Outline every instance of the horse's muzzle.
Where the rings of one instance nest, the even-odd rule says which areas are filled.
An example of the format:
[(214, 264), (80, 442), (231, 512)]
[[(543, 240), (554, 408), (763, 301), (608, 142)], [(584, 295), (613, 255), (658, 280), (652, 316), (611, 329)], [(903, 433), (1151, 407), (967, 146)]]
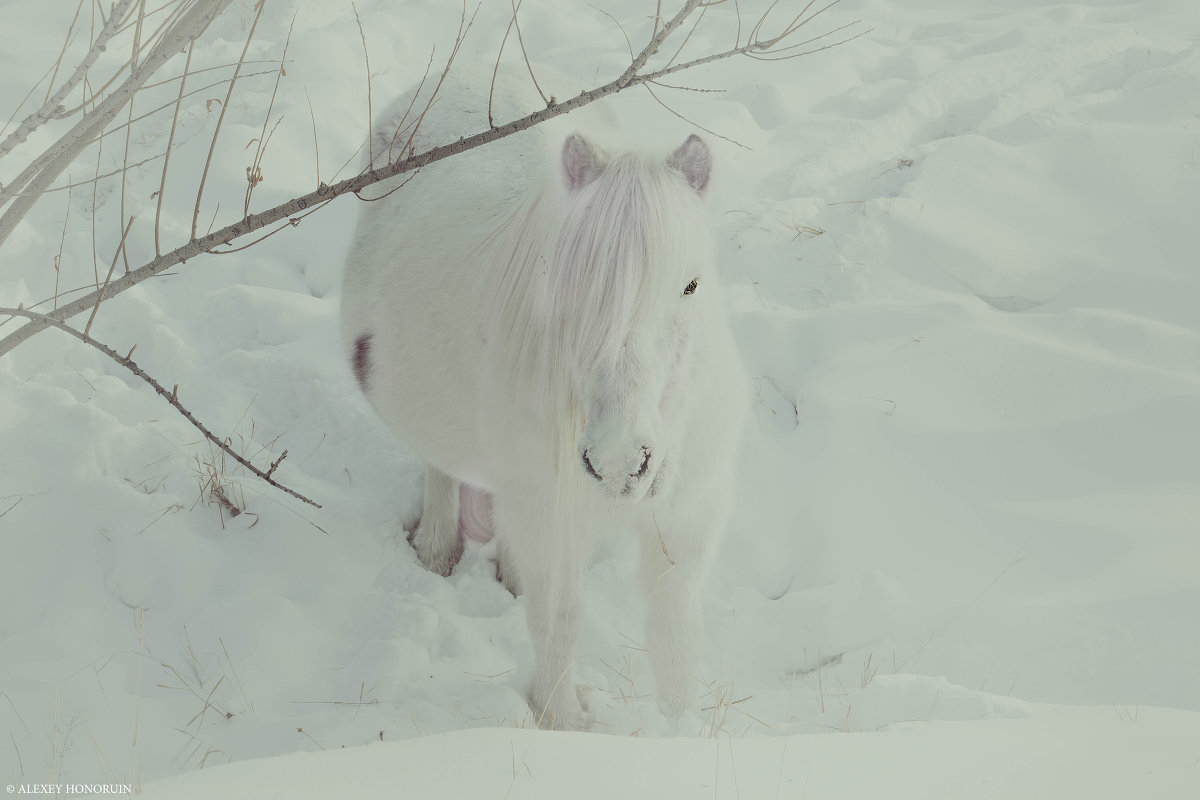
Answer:
[(614, 499), (618, 498), (636, 501), (645, 496), (657, 470), (657, 464), (653, 457), (653, 452), (647, 444), (640, 448), (641, 459), (636, 470), (630, 473), (624, 473), (599, 467), (593, 460), (593, 455), (590, 448), (581, 449), (581, 461), (584, 471), (601, 485)]

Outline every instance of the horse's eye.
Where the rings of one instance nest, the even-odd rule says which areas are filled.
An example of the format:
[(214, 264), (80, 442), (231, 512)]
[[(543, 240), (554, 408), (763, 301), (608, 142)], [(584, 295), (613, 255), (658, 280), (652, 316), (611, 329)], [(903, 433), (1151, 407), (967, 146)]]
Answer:
[(690, 295), (694, 294), (698, 287), (698, 279), (693, 279), (685, 288), (683, 291), (683, 295)]

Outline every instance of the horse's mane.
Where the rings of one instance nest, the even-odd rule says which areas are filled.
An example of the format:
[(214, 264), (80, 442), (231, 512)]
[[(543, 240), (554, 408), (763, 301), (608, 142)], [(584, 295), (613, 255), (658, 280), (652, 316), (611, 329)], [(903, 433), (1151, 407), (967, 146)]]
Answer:
[(688, 246), (689, 226), (700, 206), (694, 195), (664, 161), (627, 153), (612, 160), (594, 181), (573, 193), (553, 184), (536, 187), (485, 242), (489, 267), (487, 289), (492, 300), (492, 314), (486, 325), (493, 354), (537, 388), (538, 412), (550, 416), (547, 421), (557, 433), (573, 441), (579, 421), (578, 379), (597, 358), (614, 356), (632, 324), (652, 310), (657, 298), (664, 297), (663, 282), (682, 287), (691, 276), (678, 254), (693, 249)]

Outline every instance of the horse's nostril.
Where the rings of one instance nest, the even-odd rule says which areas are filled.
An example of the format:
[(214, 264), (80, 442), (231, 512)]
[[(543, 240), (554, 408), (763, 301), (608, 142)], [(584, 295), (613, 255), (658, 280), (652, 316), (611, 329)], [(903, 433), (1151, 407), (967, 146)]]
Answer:
[(630, 476), (639, 479), (643, 477), (647, 474), (651, 454), (648, 448), (643, 446), (642, 450), (644, 457), (639, 470), (634, 474)]
[(594, 478), (598, 481), (603, 481), (603, 477), (599, 474), (590, 461), (588, 455), (587, 450), (582, 451), (582, 459), (585, 470)]

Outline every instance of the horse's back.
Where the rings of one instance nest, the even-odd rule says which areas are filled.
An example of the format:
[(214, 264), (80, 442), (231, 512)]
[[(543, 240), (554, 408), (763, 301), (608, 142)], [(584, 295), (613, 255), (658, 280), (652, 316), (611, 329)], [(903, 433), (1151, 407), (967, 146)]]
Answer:
[[(363, 192), (366, 197), (380, 197), (407, 179), (405, 186), (377, 201), (363, 203), (345, 269), (342, 305), (344, 347), (362, 389), (383, 419), (419, 454), (454, 475), (471, 479), (478, 470), (477, 423), (487, 299), (484, 295), (480, 243), (520, 199), (541, 167), (543, 144), (536, 135), (516, 135), (427, 166), (415, 174), (402, 175)], [(389, 146), (393, 160), (411, 149), (417, 153), (487, 128), (488, 83), (480, 84), (478, 71), (466, 70), (463, 77), (449, 77), (409, 143), (410, 131), (399, 125), (407, 109), (409, 124), (422, 113), (426, 97), (403, 96), (381, 115), (371, 144), (377, 167)], [(499, 98), (506, 112), (520, 101), (504, 83)]]

